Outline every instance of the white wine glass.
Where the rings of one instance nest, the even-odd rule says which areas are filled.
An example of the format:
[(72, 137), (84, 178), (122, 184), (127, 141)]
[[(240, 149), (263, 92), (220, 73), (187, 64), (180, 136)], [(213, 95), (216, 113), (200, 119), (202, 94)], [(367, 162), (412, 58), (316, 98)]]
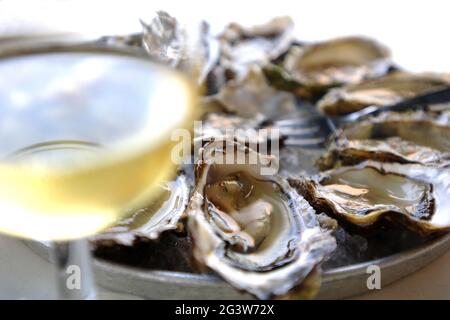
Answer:
[[(0, 232), (28, 239), (52, 242), (58, 274), (59, 299), (83, 299), (95, 297), (89, 252), (86, 237), (100, 232), (122, 218), (129, 208), (158, 195), (158, 183), (170, 177), (176, 165), (171, 158), (171, 150), (175, 142), (171, 140), (171, 131), (178, 128), (189, 129), (194, 119), (195, 86), (181, 73), (151, 60), (143, 53), (125, 48), (119, 49), (90, 44), (54, 44), (12, 46), (0, 52)], [(77, 271), (81, 272), (80, 286), (70, 284), (69, 276)]]

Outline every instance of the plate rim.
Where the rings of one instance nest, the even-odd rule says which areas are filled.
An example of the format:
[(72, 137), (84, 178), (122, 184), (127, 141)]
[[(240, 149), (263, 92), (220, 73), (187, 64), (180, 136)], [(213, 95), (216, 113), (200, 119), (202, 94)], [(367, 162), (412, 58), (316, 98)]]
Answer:
[[(335, 268), (323, 271), (322, 276), (322, 287), (324, 291), (331, 288), (337, 288), (339, 284), (351, 280), (353, 284), (351, 290), (344, 290), (335, 294), (328, 292), (323, 292), (317, 297), (335, 299), (348, 297), (363, 293), (370, 289), (362, 287), (360, 282), (366, 283), (366, 278), (371, 275), (367, 273), (367, 268), (371, 265), (378, 265), (383, 273), (387, 274), (383, 282), (383, 287), (418, 270), (427, 265), (450, 249), (450, 233), (441, 235), (437, 238), (413, 248), (377, 259)], [(150, 270), (133, 266), (126, 265), (98, 258), (94, 258), (93, 263), (95, 271), (100, 274), (99, 281), (100, 285), (106, 285), (109, 289), (117, 290), (116, 286), (111, 286), (109, 282), (112, 279), (102, 279), (105, 274), (111, 274), (128, 279), (133, 278), (136, 280), (150, 282), (154, 285), (156, 283), (171, 283), (175, 285), (192, 286), (197, 289), (202, 288), (211, 288), (222, 289), (229, 285), (217, 275), (211, 274), (196, 274), (176, 271)], [(401, 273), (396, 273), (394, 269), (405, 265), (410, 264), (408, 269)], [(231, 289), (236, 291), (236, 298), (241, 294), (235, 289)]]
[[(242, 293), (232, 287), (218, 276), (214, 274), (199, 274), (175, 271), (157, 270), (152, 270), (110, 261), (93, 256), (92, 263), (96, 280), (99, 285), (112, 291), (130, 294), (145, 298), (183, 299), (189, 296), (188, 290), (197, 290), (193, 299), (215, 299), (223, 297), (227, 299), (253, 299), (249, 294)], [(322, 274), (322, 283), (321, 290), (316, 298), (321, 299), (339, 299), (346, 298), (367, 292), (366, 280), (369, 275), (366, 268), (372, 265), (378, 265), (383, 274), (382, 287), (405, 277), (427, 265), (450, 249), (450, 232), (415, 247), (390, 255), (376, 259), (340, 267), (324, 270)], [(33, 251), (48, 260), (50, 259), (48, 252), (50, 244), (48, 243), (24, 240), (25, 244)], [(218, 293), (218, 291), (223, 291), (223, 295)], [(170, 291), (172, 295), (166, 293)]]

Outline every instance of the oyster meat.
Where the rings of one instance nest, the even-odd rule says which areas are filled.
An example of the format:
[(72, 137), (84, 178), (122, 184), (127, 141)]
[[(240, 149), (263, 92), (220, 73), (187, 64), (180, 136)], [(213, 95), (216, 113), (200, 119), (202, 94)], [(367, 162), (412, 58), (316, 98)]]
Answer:
[[(264, 175), (264, 170), (271, 167), (276, 158), (260, 154), (236, 142), (223, 140), (217, 140), (205, 145), (202, 154), (202, 159), (197, 166), (197, 184), (188, 208), (188, 227), (193, 243), (194, 257), (200, 265), (211, 269), (236, 288), (250, 293), (261, 299), (290, 296), (291, 298), (310, 297), (316, 293), (319, 285), (317, 271), (320, 264), (335, 248), (335, 241), (328, 231), (322, 230), (311, 206), (290, 187), (286, 181), (273, 175)], [(231, 152), (235, 152), (234, 159), (254, 159), (256, 164), (247, 164), (237, 161), (232, 164), (222, 164)]]
[(394, 112), (387, 112), (375, 117), (369, 118), (362, 121), (345, 126), (341, 129), (330, 139), (331, 143), (326, 154), (319, 159), (318, 164), (322, 171), (340, 165), (354, 165), (366, 160), (374, 160), (382, 162), (417, 163), (440, 167), (448, 166), (450, 162), (450, 124), (446, 113), (436, 113), (420, 111), (398, 113)]
[(291, 185), (312, 204), (317, 211), (324, 211), (328, 214), (341, 220), (361, 228), (369, 227), (382, 220), (403, 225), (410, 229), (425, 235), (442, 232), (450, 230), (450, 170), (442, 169), (413, 164), (384, 163), (369, 161), (356, 166), (343, 167), (325, 172), (311, 179), (293, 178), (289, 180)]
[(286, 57), (282, 68), (277, 68), (273, 66), (265, 70), (271, 79), (278, 79), (278, 87), (284, 82), (286, 82), (286, 86), (300, 95), (309, 98), (319, 95), (329, 88), (347, 84), (355, 84), (367, 79), (375, 78), (383, 75), (387, 73), (392, 64), (389, 50), (382, 45), (372, 39), (360, 37), (345, 37), (328, 41), (300, 46), (292, 46)]
[(330, 90), (318, 103), (318, 108), (327, 115), (332, 116), (340, 116), (361, 110), (369, 106), (382, 106), (394, 104), (400, 102), (405, 99), (429, 92), (435, 91), (450, 84), (450, 76), (446, 75), (426, 73), (428, 74), (414, 74), (403, 72), (394, 72), (380, 78), (371, 80), (356, 84)]
[[(230, 81), (223, 87), (218, 94), (203, 98), (204, 107), (207, 111), (212, 110), (218, 110), (222, 109), (224, 112), (231, 113), (243, 118), (252, 118), (259, 114), (263, 115), (267, 119), (273, 118), (283, 114), (288, 114), (296, 111), (296, 100), (294, 95), (288, 92), (279, 91), (270, 86), (261, 69), (259, 66), (253, 65), (243, 79)], [(210, 104), (215, 105), (213, 108)]]
[(98, 244), (104, 246), (115, 245), (132, 246), (136, 239), (147, 241), (157, 239), (161, 233), (170, 230), (176, 230), (182, 228), (181, 220), (184, 218), (185, 210), (189, 199), (190, 191), (185, 177), (182, 173), (175, 180), (165, 184), (160, 196), (150, 204), (137, 210), (128, 218), (118, 222), (115, 226), (96, 236), (92, 239)]

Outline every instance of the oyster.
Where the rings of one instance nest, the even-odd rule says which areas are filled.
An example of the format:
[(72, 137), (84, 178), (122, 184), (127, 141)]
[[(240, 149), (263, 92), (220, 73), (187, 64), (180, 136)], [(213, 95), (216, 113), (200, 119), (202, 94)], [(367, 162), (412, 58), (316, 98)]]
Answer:
[(382, 106), (394, 104), (408, 98), (412, 98), (417, 95), (423, 94), (437, 90), (450, 84), (450, 76), (433, 74), (429, 73), (425, 74), (414, 74), (403, 72), (395, 72), (380, 78), (367, 81), (357, 84), (331, 90), (318, 102), (319, 109), (324, 113), (330, 116), (339, 116), (344, 115), (361, 110), (369, 106)]
[(445, 113), (446, 117), (450, 116), (450, 103), (440, 103), (438, 104), (432, 104), (428, 106), (427, 105), (427, 110), (433, 112)]
[(450, 129), (449, 120), (445, 113), (436, 113), (420, 111), (402, 113), (394, 112), (387, 112), (375, 117), (345, 126), (332, 137), (328, 152), (319, 159), (318, 164), (322, 170), (329, 169), (338, 165), (353, 165), (369, 159), (384, 162), (414, 163), (442, 167), (448, 166), (450, 162)]
[(171, 16), (165, 11), (157, 11), (150, 22), (140, 21), (143, 32), (126, 35), (104, 36), (94, 42), (104, 45), (119, 47), (131, 47), (144, 50), (148, 53), (148, 55), (156, 60), (174, 67), (177, 67), (186, 56), (187, 37), (186, 32), (175, 18)]
[(314, 97), (322, 93), (329, 88), (346, 84), (355, 84), (367, 79), (375, 78), (383, 75), (388, 72), (391, 65), (390, 51), (382, 45), (372, 39), (360, 37), (345, 37), (319, 43), (300, 46), (293, 46), (289, 51), (284, 62), (283, 68), (279, 68), (272, 66), (265, 70), (270, 79), (274, 80), (278, 78), (278, 84), (285, 82), (286, 86), (300, 95), (309, 98)]
[(190, 191), (185, 176), (182, 174), (175, 180), (165, 184), (163, 192), (154, 202), (143, 208), (137, 210), (130, 217), (118, 222), (116, 225), (103, 233), (95, 236), (93, 240), (104, 246), (113, 245), (117, 244), (131, 247), (136, 239), (143, 240), (153, 240), (158, 238), (162, 232), (169, 230), (176, 230), (182, 227), (181, 221), (184, 216), (185, 210), (189, 199)]
[[(200, 265), (212, 269), (233, 286), (238, 289), (246, 291), (261, 299), (283, 296), (296, 297), (310, 297), (318, 290), (317, 274), (318, 266), (335, 248), (335, 241), (328, 231), (322, 230), (312, 207), (289, 186), (286, 181), (273, 175), (264, 175), (265, 171), (269, 172), (276, 161), (275, 157), (262, 155), (236, 142), (223, 140), (216, 140), (206, 145), (202, 151), (202, 158), (197, 167), (197, 185), (188, 207), (188, 228), (194, 245), (194, 256)], [(222, 164), (231, 156), (234, 164)]]
[(183, 70), (192, 77), (197, 79), (197, 83), (201, 85), (207, 82), (208, 75), (217, 63), (219, 58), (219, 45), (217, 40), (211, 35), (209, 25), (204, 20), (197, 24), (182, 24), (174, 17), (163, 11), (157, 11), (149, 22), (140, 19), (143, 32), (126, 35), (104, 36), (93, 43), (115, 47), (126, 47), (134, 49), (141, 49), (154, 59), (175, 68)]
[(209, 24), (205, 21), (201, 21), (201, 23), (182, 23), (164, 11), (158, 11), (153, 19), (147, 24), (141, 20), (143, 31), (142, 43), (148, 54), (155, 59), (171, 66), (182, 70), (197, 80), (197, 84), (202, 84), (207, 81), (207, 77), (219, 59), (219, 49), (218, 42), (211, 36)]
[(291, 44), (293, 37), (294, 24), (292, 19), (286, 16), (282, 16), (273, 19), (265, 24), (251, 27), (245, 27), (236, 23), (232, 23), (226, 27), (220, 37), (221, 53), (220, 65), (234, 74), (233, 78), (245, 76), (249, 65), (256, 64), (264, 64), (286, 52)]
[(269, 85), (260, 67), (253, 65), (243, 79), (230, 81), (223, 87), (218, 94), (203, 99), (204, 109), (208, 110), (221, 109), (227, 113), (231, 113), (244, 118), (252, 118), (259, 114), (263, 115), (267, 119), (275, 118), (281, 114), (288, 114), (296, 111), (296, 100), (294, 95), (288, 92), (278, 91)]
[(177, 20), (166, 12), (162, 11), (158, 11), (149, 24), (141, 20), (141, 22), (143, 29), (143, 36), (142, 40), (143, 46), (151, 57), (175, 67), (180, 64), (185, 57), (187, 44), (187, 36), (186, 31), (182, 28)]
[(450, 171), (416, 164), (384, 163), (369, 161), (356, 166), (340, 168), (325, 172), (313, 179), (289, 179), (290, 184), (313, 205), (317, 211), (323, 210), (332, 216), (356, 226), (363, 228), (371, 226), (382, 220), (402, 225), (421, 234), (427, 234), (450, 231)]

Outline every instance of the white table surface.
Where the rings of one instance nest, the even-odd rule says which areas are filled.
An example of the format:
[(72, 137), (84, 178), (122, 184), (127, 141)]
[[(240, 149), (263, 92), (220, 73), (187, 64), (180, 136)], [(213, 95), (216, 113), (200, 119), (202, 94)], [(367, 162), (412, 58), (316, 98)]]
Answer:
[[(306, 40), (320, 40), (342, 35), (361, 34), (374, 37), (386, 44), (392, 49), (394, 58), (400, 65), (411, 71), (425, 71), (450, 72), (450, 46), (447, 33), (450, 29), (449, 2), (440, 0), (412, 1), (403, 1), (381, 0), (370, 2), (354, 0), (327, 1), (319, 0), (305, 2), (286, 0), (259, 1), (256, 9), (256, 1), (229, 0), (221, 3), (219, 11), (216, 2), (208, 0), (196, 1), (178, 1), (174, 0), (154, 1), (98, 1), (48, 0), (44, 1), (0, 0), (0, 34), (46, 30), (77, 29), (81, 28), (100, 34), (126, 33), (139, 30), (138, 18), (150, 17), (152, 10), (162, 8), (176, 16), (187, 18), (207, 18), (212, 24), (213, 30), (219, 30), (223, 25), (232, 20), (243, 21), (248, 24), (263, 22), (276, 15), (289, 14), (295, 19), (297, 26), (296, 33), (299, 38)], [(53, 284), (53, 268), (49, 263), (34, 253), (20, 241), (0, 235), (0, 298), (40, 298), (45, 299), (54, 297)], [(450, 252), (449, 252), (425, 268), (389, 286), (356, 298), (371, 299), (450, 299)]]

